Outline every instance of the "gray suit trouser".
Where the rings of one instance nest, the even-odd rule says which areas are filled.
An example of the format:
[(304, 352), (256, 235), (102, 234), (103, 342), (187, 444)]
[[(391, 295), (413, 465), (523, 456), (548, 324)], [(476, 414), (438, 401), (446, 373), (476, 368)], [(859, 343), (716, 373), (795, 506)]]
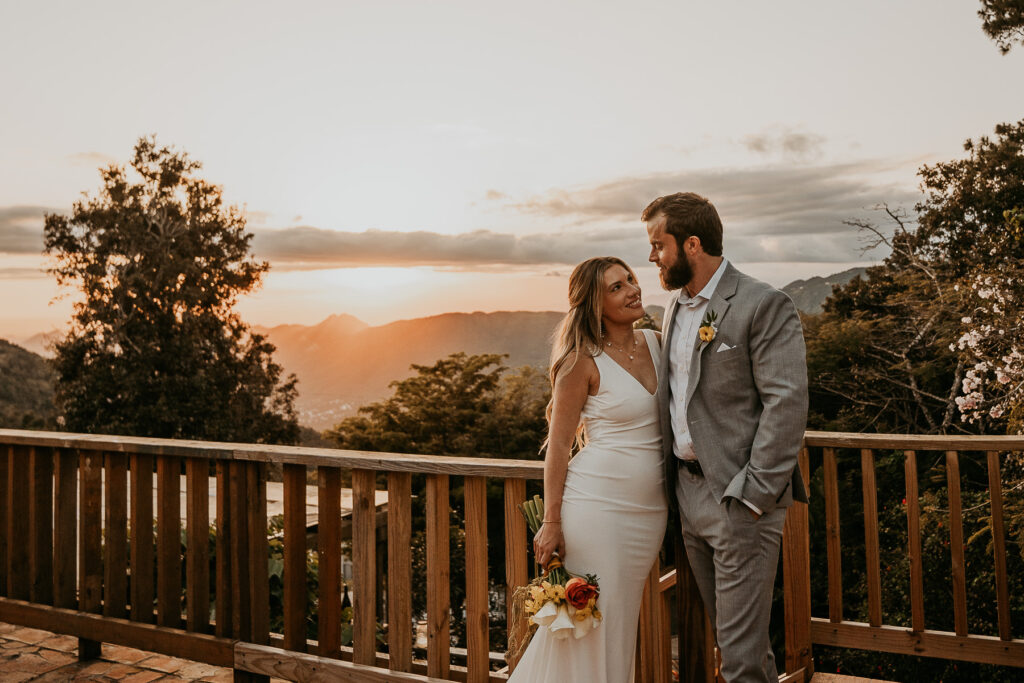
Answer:
[(712, 624), (721, 656), (721, 674), (727, 683), (777, 683), (778, 676), (769, 638), (769, 626), (772, 598), (786, 508), (776, 508), (755, 521), (752, 511), (741, 501), (731, 498), (718, 503), (704, 478), (680, 467), (676, 488), (686, 553)]

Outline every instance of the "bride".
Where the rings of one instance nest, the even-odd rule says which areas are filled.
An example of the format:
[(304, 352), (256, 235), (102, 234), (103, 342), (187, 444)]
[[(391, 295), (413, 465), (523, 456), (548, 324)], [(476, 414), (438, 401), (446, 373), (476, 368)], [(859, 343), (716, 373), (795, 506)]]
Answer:
[[(551, 362), (552, 400), (548, 407), (549, 428), (544, 473), (545, 521), (533, 540), (536, 559), (544, 567), (556, 552), (570, 573), (598, 575), (600, 590), (598, 605), (603, 617), (599, 627), (580, 639), (556, 640), (546, 628), (539, 628), (511, 677), (509, 683), (627, 683), (633, 680), (636, 633), (644, 584), (660, 548), (668, 514), (663, 482), (661, 435), (657, 397), (660, 336), (651, 330), (634, 330), (632, 325), (644, 315), (640, 289), (633, 271), (619, 258), (599, 256), (577, 265), (569, 279), (569, 310), (557, 333)], [(573, 444), (583, 442), (585, 446), (571, 459)]]

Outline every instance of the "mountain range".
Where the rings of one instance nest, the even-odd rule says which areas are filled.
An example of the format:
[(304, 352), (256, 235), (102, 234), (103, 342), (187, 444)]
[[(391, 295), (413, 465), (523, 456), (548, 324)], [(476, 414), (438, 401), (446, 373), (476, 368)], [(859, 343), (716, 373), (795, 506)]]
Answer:
[[(503, 364), (513, 368), (526, 365), (546, 368), (554, 330), (564, 314), (560, 312), (503, 311), (499, 312), (450, 313), (371, 326), (348, 314), (333, 315), (313, 326), (291, 324), (269, 327), (254, 327), (255, 331), (266, 335), (277, 348), (273, 357), (290, 373), (295, 373), (300, 380), (297, 406), (301, 423), (320, 430), (333, 426), (339, 419), (355, 413), (359, 406), (386, 398), (390, 393), (389, 383), (413, 375), (411, 364), (429, 365), (450, 354), (461, 351), (471, 354), (495, 353), (508, 355)], [(827, 276), (795, 281), (782, 289), (793, 298), (799, 309), (807, 313), (817, 313), (835, 284), (844, 284), (865, 271), (862, 267)], [(51, 332), (37, 335), (22, 342), (22, 346), (48, 356), (47, 347), (59, 333)], [(648, 312), (659, 324), (663, 311), (660, 306), (648, 306)]]

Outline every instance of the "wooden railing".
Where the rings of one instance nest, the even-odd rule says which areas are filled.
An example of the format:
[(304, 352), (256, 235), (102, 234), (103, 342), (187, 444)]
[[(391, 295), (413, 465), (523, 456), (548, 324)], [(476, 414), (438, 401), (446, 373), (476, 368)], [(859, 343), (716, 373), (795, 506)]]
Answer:
[[(340, 451), (335, 450), (0, 430), (0, 620), (77, 636), (80, 658), (96, 657), (100, 642), (111, 642), (236, 669), (236, 680), (309, 680), (316, 674), (358, 681), (499, 681), (508, 677), (499, 655), (489, 651), (490, 592), (503, 585), (508, 594), (530, 578), (526, 526), (516, 507), (526, 496), (527, 481), (543, 478), (541, 462)], [(783, 547), (786, 681), (808, 680), (813, 671), (812, 646), (818, 644), (1024, 666), (1024, 642), (1011, 637), (999, 473), (1000, 453), (1024, 450), (1024, 440), (1014, 438), (878, 436), (808, 432), (800, 461), (806, 478), (823, 470), (825, 519), (811, 519), (809, 506), (793, 505), (786, 520)], [(637, 681), (659, 683), (671, 681), (671, 630), (677, 630), (681, 681), (714, 680), (715, 658), (711, 631), (683, 556), (652, 568), (639, 626)], [(969, 633), (956, 471), (960, 453), (987, 451), (999, 602), (999, 635)], [(925, 629), (915, 454), (933, 450), (946, 452), (950, 497), (951, 589), (957, 609), (953, 632)], [(904, 450), (913, 618), (910, 626), (885, 625), (879, 565), (875, 452)], [(839, 513), (841, 448), (859, 451), (863, 475), (868, 621), (844, 621)], [(266, 482), (269, 463), (283, 465), (283, 626), (280, 634), (270, 632)], [(316, 587), (317, 639), (306, 638), (306, 483), (310, 477), (317, 481), (319, 582)], [(452, 485), (463, 485), (465, 605), (451, 605), (449, 527)], [(829, 618), (812, 616), (811, 555), (812, 523), (826, 525), (827, 550)], [(354, 580), (352, 646), (342, 646), (341, 558), (343, 541), (350, 543)], [(503, 539), (487, 538), (487, 484), (496, 479), (504, 486)], [(426, 652), (413, 651), (413, 595), (425, 598)], [(411, 548), (416, 531), (426, 537), (426, 585), (414, 585)], [(413, 529), (412, 476), (425, 476), (425, 526)], [(377, 489), (387, 487), (386, 554), (377, 556)], [(351, 536), (342, 522), (342, 481), (351, 478)], [(465, 649), (451, 647), (452, 609), (465, 623)], [(504, 543), (505, 567), (488, 567), (488, 543)], [(379, 596), (378, 562), (386, 562), (385, 591)], [(378, 640), (378, 624), (387, 624), (385, 643)], [(209, 518), (212, 474), (215, 514)], [(179, 501), (184, 471), (184, 515)], [(209, 556), (212, 523), (215, 561)]]

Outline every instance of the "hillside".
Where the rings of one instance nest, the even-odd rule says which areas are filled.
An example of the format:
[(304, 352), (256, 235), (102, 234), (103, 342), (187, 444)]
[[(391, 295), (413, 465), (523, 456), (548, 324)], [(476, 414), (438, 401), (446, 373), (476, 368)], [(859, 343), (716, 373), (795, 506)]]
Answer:
[(321, 429), (332, 425), (341, 417), (354, 413), (359, 406), (384, 398), (389, 394), (389, 382), (411, 376), (410, 364), (430, 364), (454, 352), (510, 354), (505, 365), (516, 367), (525, 365), (546, 366), (553, 332), (563, 314), (556, 312), (477, 312), (473, 313), (453, 313), (395, 322), (372, 328), (349, 316), (333, 316), (315, 326), (286, 325), (261, 330), (276, 346), (275, 359), (300, 379), (298, 404), (301, 422)]
[(0, 426), (10, 428), (39, 428), (52, 425), (55, 413), (53, 405), (53, 374), (45, 359), (36, 354), (4, 340), (0, 340)]
[(807, 280), (798, 280), (791, 283), (782, 288), (793, 300), (799, 310), (804, 313), (813, 314), (822, 312), (824, 302), (831, 294), (834, 286), (846, 284), (855, 278), (864, 274), (868, 268), (858, 267), (824, 277), (814, 277)]

